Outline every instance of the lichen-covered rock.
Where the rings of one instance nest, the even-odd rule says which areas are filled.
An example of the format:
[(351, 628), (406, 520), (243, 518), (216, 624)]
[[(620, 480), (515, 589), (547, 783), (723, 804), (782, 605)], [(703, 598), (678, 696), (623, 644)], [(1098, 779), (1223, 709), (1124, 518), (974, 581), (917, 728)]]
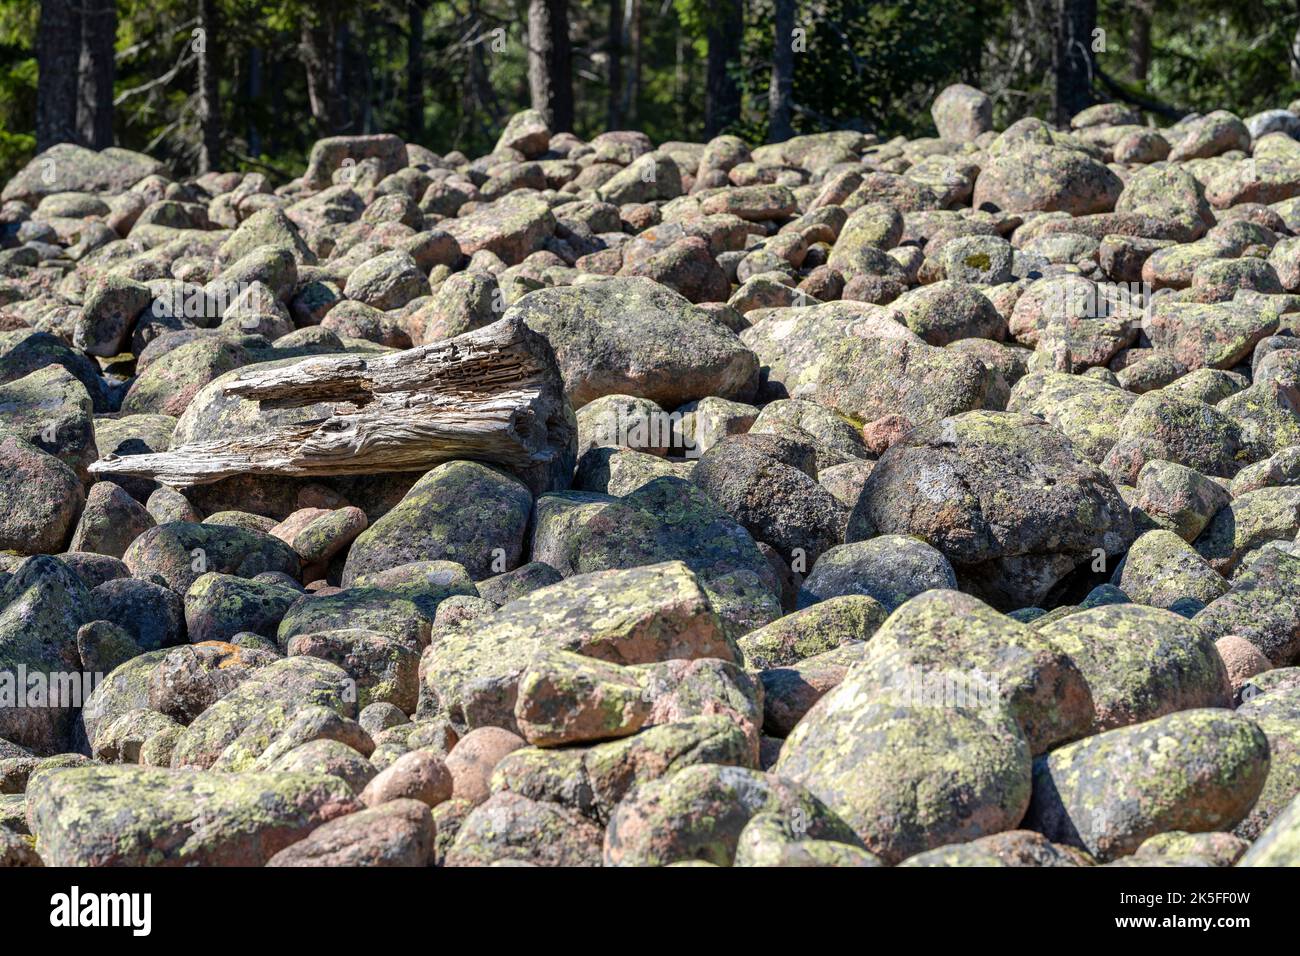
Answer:
[(355, 690), (345, 671), (333, 664), (312, 657), (294, 657), (275, 662), (258, 669), (237, 687), (201, 713), (187, 728), (176, 744), (172, 767), (226, 770), (236, 772), (247, 769), (288, 725), (299, 709), (311, 706), (324, 706), (344, 717), (353, 717), (356, 712)]
[(743, 608), (732, 609), (725, 598), (735, 581), (744, 578), (760, 592), (757, 600), (775, 602), (780, 587), (773, 570), (747, 531), (692, 483), (672, 476), (653, 479), (622, 497), (576, 492), (543, 495), (537, 500), (533, 517), (531, 558), (549, 564), (565, 577), (600, 570), (634, 568), (666, 561), (682, 561), (698, 576), (720, 615), (739, 626), (749, 619)]
[(376, 776), (377, 771), (373, 764), (352, 747), (338, 740), (327, 738), (318, 738), (301, 744), (283, 753), (274, 760), (258, 762), (271, 772), (284, 772), (322, 774), (337, 777), (345, 781), (354, 794), (361, 796), (368, 783)]
[[(948, 279), (907, 292), (891, 304), (902, 316), (906, 325), (930, 345), (942, 346), (958, 340), (970, 338), (999, 339), (1006, 337), (1006, 322), (989, 300), (972, 285), (957, 281), (951, 274)], [(966, 257), (975, 264), (982, 262), (981, 253), (971, 253)], [(944, 246), (945, 252), (957, 252), (954, 242)]]
[(510, 861), (545, 866), (599, 866), (601, 862), (601, 828), (574, 811), (555, 803), (531, 800), (513, 793), (501, 792), (474, 808), (461, 823), (444, 862), (444, 866), (485, 866)]
[(814, 382), (810, 380), (789, 392), (793, 398), (811, 399), (855, 423), (866, 424), (889, 414), (900, 414), (917, 427), (984, 406), (992, 373), (979, 360), (967, 354), (897, 338), (860, 338), (849, 334), (830, 344), (820, 356), (823, 362)]
[(1154, 530), (1138, 536), (1114, 576), (1114, 583), (1135, 602), (1167, 609), (1188, 598), (1206, 606), (1228, 591), (1230, 584), (1217, 572), (1182, 538), (1170, 531)]
[(359, 575), (386, 570), (416, 561), (445, 560), (458, 562), (476, 579), (511, 570), (519, 564), (533, 499), (526, 485), (504, 472), (476, 462), (454, 461), (441, 464), (424, 475), (398, 504), (358, 536), (349, 549), (342, 579), (344, 586), (355, 583)]
[(964, 84), (954, 84), (945, 88), (935, 99), (931, 106), (931, 114), (940, 137), (957, 142), (971, 142), (981, 134), (993, 128), (993, 112), (992, 101), (988, 95), (977, 89)]
[[(308, 594), (299, 596), (284, 613), (276, 632), (276, 642), (285, 652), (297, 637), (335, 631), (354, 631), (378, 633), (412, 650), (421, 648), (428, 644), (432, 626), (430, 615), (416, 600), (410, 599), (397, 592), (375, 587), (361, 587), (349, 588), (322, 595)], [(334, 643), (327, 641), (320, 645), (322, 651)], [(447, 589), (438, 587), (436, 593), (447, 594)], [(340, 650), (350, 642), (338, 646)]]
[(1117, 439), (1101, 465), (1115, 481), (1125, 484), (1135, 484), (1144, 466), (1152, 460), (1164, 460), (1185, 466), (1207, 476), (1232, 477), (1250, 457), (1239, 423), (1220, 411), (1198, 400), (1185, 398), (1161, 390), (1141, 395), (1119, 423)]
[(352, 505), (337, 509), (307, 508), (298, 510), (269, 530), (271, 534), (284, 540), (297, 552), (303, 563), (305, 570), (317, 568), (351, 543), (369, 525), (365, 511)]
[(1172, 612), (1139, 604), (1111, 604), (1075, 613), (1040, 627), (1039, 634), (1056, 649), (1069, 656), (1087, 681), (1095, 716), (1088, 733), (1096, 733), (1149, 720), (1178, 711), (1198, 708), (1231, 706), (1232, 692), (1225, 668), (1211, 638), (1195, 625)]
[(709, 396), (746, 401), (753, 396), (757, 383), (758, 361), (733, 333), (709, 320), (680, 295), (644, 277), (627, 277), (533, 292), (506, 311), (505, 318), (518, 317), (547, 338), (555, 350), (569, 397), (577, 408), (606, 394), (636, 395), (668, 408)]
[(888, 612), (892, 612), (910, 598), (932, 589), (956, 588), (957, 581), (952, 567), (943, 554), (918, 538), (901, 535), (886, 534), (870, 539), (836, 546), (821, 556), (806, 577), (799, 592), (800, 607), (810, 607), (822, 600), (852, 594), (864, 595), (875, 600)]
[(848, 511), (805, 470), (797, 466), (802, 457), (793, 443), (773, 436), (747, 435), (730, 437), (704, 452), (690, 478), (758, 540), (771, 545), (787, 560), (798, 558), (805, 568), (814, 565), (821, 555), (841, 541)]
[(88, 478), (87, 467), (98, 457), (93, 417), (94, 403), (85, 385), (61, 365), (52, 364), (0, 386), (0, 407), (5, 411), (0, 426), (7, 433), (15, 434), (39, 449), (56, 457), (75, 472), (85, 482)]
[(973, 207), (990, 209), (1006, 213), (1063, 211), (1075, 216), (1107, 212), (1115, 208), (1124, 184), (1111, 170), (1082, 152), (1058, 146), (1027, 146), (995, 156), (982, 170), (976, 182), (972, 202)]
[(275, 867), (424, 867), (430, 865), (434, 856), (435, 825), (428, 807), (419, 801), (402, 799), (331, 820), (312, 831), (307, 837), (281, 850), (269, 859), (265, 865)]
[(108, 674), (127, 661), (143, 653), (141, 647), (131, 635), (122, 628), (108, 621), (92, 621), (77, 630), (77, 648), (83, 667), (93, 673)]
[(311, 774), (228, 774), (131, 767), (90, 767), (69, 769), (40, 776), (28, 785), (29, 815), (45, 861), (54, 866), (168, 866), (205, 865), (260, 866), (285, 847), (300, 840), (321, 824), (361, 809), (345, 783), (337, 778)]
[(165, 168), (162, 163), (144, 154), (123, 148), (113, 147), (97, 151), (69, 142), (63, 142), (51, 146), (30, 160), (24, 168), (7, 183), (0, 197), (3, 201), (20, 200), (34, 205), (46, 196), (61, 192), (118, 193), (125, 191), (147, 177), (162, 173)]
[(997, 612), (972, 596), (949, 590), (932, 590), (908, 601), (889, 617), (863, 651), (862, 660), (848, 680), (861, 691), (916, 705), (971, 707), (987, 713), (999, 705), (1017, 722), (1034, 755), (1086, 734), (1092, 719), (1092, 699), (1082, 671), (1066, 653), (1028, 627)]
[(25, 559), (0, 587), (0, 707), (0, 737), (40, 754), (67, 752), (78, 702), (98, 688), (85, 686), (77, 643), (78, 629), (93, 618), (91, 595), (79, 577), (55, 558), (40, 556)]
[(207, 641), (228, 641), (237, 634), (249, 632), (273, 639), (281, 620), (289, 608), (301, 595), (293, 588), (231, 575), (210, 572), (199, 577), (184, 594), (184, 610), (186, 629), (190, 641), (197, 644)]
[(822, 697), (796, 726), (781, 749), (774, 772), (805, 786), (853, 828), (869, 850), (890, 864), (935, 847), (1014, 828), (1029, 804), (1031, 753), (1023, 732), (999, 701), (991, 698), (983, 681), (977, 681), (974, 705), (953, 707), (926, 699), (924, 674), (881, 693), (871, 676), (858, 680), (861, 671), (854, 668), (840, 685)]
[(442, 221), (442, 227), (455, 238), (464, 254), (469, 257), (481, 251), (492, 252), (508, 265), (518, 264), (531, 253), (537, 251), (556, 228), (556, 220), (548, 204), (541, 200), (527, 196), (516, 197), (508, 196), (490, 204), (478, 207), (472, 214)]
[(1264, 832), (1257, 838), (1237, 864), (1243, 867), (1263, 867), (1296, 866), (1300, 861), (1300, 796), (1298, 796), (1278, 815)]
[(1291, 663), (1300, 651), (1300, 609), (1293, 598), (1300, 587), (1300, 559), (1278, 549), (1264, 548), (1256, 561), (1234, 574), (1230, 590), (1195, 614), (1193, 622), (1212, 638), (1234, 635), (1250, 642), (1277, 668)]
[(1194, 543), (1196, 550), (1214, 568), (1224, 574), (1230, 574), (1238, 567), (1246, 553), (1271, 541), (1285, 541), (1293, 539), (1300, 530), (1300, 487), (1262, 488), (1240, 495), (1217, 513)]
[(1137, 475), (1135, 504), (1154, 521), (1189, 543), (1194, 541), (1216, 513), (1231, 501), (1232, 493), (1194, 469), (1165, 460), (1148, 460)]
[(516, 723), (525, 740), (536, 746), (550, 746), (597, 741), (625, 736), (636, 732), (651, 716), (651, 701), (637, 676), (624, 667), (569, 652), (543, 650), (535, 655), (520, 678), (515, 713)]
[(179, 594), (185, 594), (201, 575), (212, 572), (250, 578), (263, 572), (278, 571), (297, 579), (300, 569), (300, 561), (296, 553), (284, 542), (268, 534), (226, 526), (178, 521), (155, 526), (138, 537), (127, 549), (122, 558), (134, 576), (147, 579), (155, 578)]
[(1189, 369), (1210, 368), (1229, 369), (1250, 355), (1259, 340), (1275, 332), (1278, 326), (1277, 313), (1232, 303), (1210, 304), (1163, 300), (1156, 303), (1146, 320), (1144, 327), (1154, 347), (1170, 354)]
[(738, 842), (734, 862), (734, 866), (775, 867), (880, 867), (884, 865), (879, 858), (857, 845), (830, 840), (804, 839), (799, 831), (803, 828), (793, 826), (790, 821), (776, 813), (764, 812), (753, 817), (742, 831)]
[(532, 592), (559, 582), (562, 578), (558, 571), (543, 561), (533, 561), (512, 570), (498, 574), (477, 583), (477, 589), (481, 597), (499, 606), (507, 604)]
[(16, 552), (22, 554), (59, 553), (72, 532), (85, 500), (82, 486), (74, 471), (57, 458), (44, 452), (16, 435), (0, 435), (0, 550)]
[(97, 553), (119, 558), (138, 536), (155, 525), (154, 519), (144, 507), (119, 486), (111, 482), (96, 482), (91, 488), (69, 544), (69, 551)]
[(759, 670), (788, 666), (845, 645), (869, 640), (889, 615), (889, 609), (873, 597), (863, 594), (850, 594), (829, 597), (745, 635), (738, 642), (748, 668)]
[(746, 768), (705, 765), (686, 768), (670, 776), (647, 783), (629, 795), (615, 808), (604, 836), (604, 865), (619, 866), (665, 865), (686, 860), (701, 860), (725, 867), (733, 863), (742, 833), (753, 818), (761, 813), (772, 813), (785, 820), (797, 819), (808, 838), (863, 846), (852, 830), (807, 789), (781, 777)]
[(1246, 816), (1264, 786), (1270, 764), (1266, 734), (1253, 721), (1220, 709), (1200, 709), (1179, 712), (1086, 738), (1038, 759), (1034, 767), (1033, 800), (1025, 817), (1025, 824), (1054, 841), (1078, 847), (1105, 861), (1132, 854), (1149, 837), (1172, 830), (1200, 832), (1230, 829)]
[(669, 562), (623, 571), (607, 571), (575, 576), (506, 605), (479, 626), (446, 634), (421, 670), (421, 713), (445, 713), (457, 727), (501, 727), (515, 732), (520, 683), (535, 652), (544, 649), (568, 651), (616, 664), (641, 664), (680, 658), (715, 657), (738, 662), (739, 652), (723, 631), (722, 624), (694, 574), (681, 562)]
[(140, 647), (146, 650), (152, 650), (182, 642), (186, 635), (184, 605), (180, 595), (159, 584), (134, 578), (106, 580), (91, 591), (92, 610), (96, 618), (114, 623), (126, 630)]
[(1172, 831), (1155, 835), (1142, 843), (1131, 859), (1135, 865), (1149, 859), (1153, 864), (1162, 860), (1174, 860), (1180, 865), (1191, 865), (1190, 860), (1204, 860), (1215, 866), (1232, 866), (1249, 846), (1248, 842), (1228, 833), (1217, 832), (1205, 833), (1190, 833), (1179, 831)]
[(912, 535), (931, 544), (950, 561), (963, 588), (986, 597), (994, 606), (1011, 607), (1039, 604), (1073, 568), (1098, 556), (1123, 552), (1134, 536), (1129, 511), (1108, 478), (1081, 457), (1061, 434), (1038, 418), (1010, 413), (970, 412), (913, 430), (881, 457), (868, 480), (849, 522), (848, 539), (855, 542), (876, 533)]
[(1243, 702), (1237, 711), (1238, 715), (1254, 721), (1267, 737), (1269, 746), (1268, 775), (1258, 798), (1248, 814), (1232, 831), (1239, 837), (1249, 841), (1255, 841), (1300, 793), (1300, 687), (1292, 687), (1254, 696)]
[(918, 854), (903, 861), (900, 866), (915, 867), (1069, 867), (1092, 865), (1090, 859), (1083, 853), (1071, 847), (1053, 843), (1038, 833), (1026, 830), (1012, 830), (963, 843), (946, 846)]

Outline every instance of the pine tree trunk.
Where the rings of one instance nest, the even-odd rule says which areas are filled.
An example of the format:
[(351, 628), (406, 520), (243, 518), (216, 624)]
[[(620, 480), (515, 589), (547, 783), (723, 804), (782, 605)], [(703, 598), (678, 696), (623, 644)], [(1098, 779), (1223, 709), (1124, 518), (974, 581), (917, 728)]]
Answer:
[(626, 125), (635, 127), (638, 119), (642, 64), (642, 0), (629, 0), (627, 11), (630, 60), (630, 67), (625, 81), (624, 102), (624, 113)]
[(408, 20), (407, 55), (406, 120), (408, 142), (419, 143), (424, 139), (424, 85), (423, 38), (425, 13), (427, 8), (427, 0), (408, 0), (407, 8)]
[(571, 131), (573, 123), (573, 99), (571, 73), (571, 47), (568, 32), (567, 0), (530, 0), (528, 11), (528, 75), (531, 105), (545, 116), (552, 131)]
[[(246, 93), (248, 104), (255, 104), (262, 98), (263, 86), (264, 56), (261, 47), (253, 46), (249, 52)], [(247, 134), (249, 152), (252, 157), (259, 157), (262, 153), (262, 143), (261, 132), (256, 119), (257, 113), (253, 110), (247, 110), (248, 119)]]
[(623, 0), (608, 0), (607, 52), (608, 68), (607, 123), (608, 130), (621, 129), (622, 119), (621, 101), (622, 95), (623, 17)]
[(793, 35), (795, 19), (795, 0), (775, 0), (775, 31), (769, 98), (769, 122), (768, 141), (773, 142), (783, 142), (793, 136), (791, 105), (794, 73)]
[(218, 30), (215, 0), (199, 0), (199, 28), (204, 31), (204, 48), (198, 55), (198, 113), (201, 130), (201, 141), (198, 155), (197, 168), (200, 173), (212, 171), (220, 166), (222, 130), (219, 97), (217, 53), (217, 36)]
[(1097, 0), (1058, 0), (1055, 45), (1055, 108), (1057, 123), (1062, 126), (1067, 125), (1073, 116), (1093, 103), (1092, 88), (1092, 34), (1096, 24)]
[(743, 28), (743, 13), (742, 0), (722, 0), (719, 4), (711, 9), (706, 35), (708, 47), (705, 114), (706, 136), (712, 138), (740, 119), (740, 94), (734, 71), (738, 65)]
[(327, 7), (324, 16), (304, 18), (301, 28), (299, 50), (306, 73), (309, 105), (319, 136), (331, 136), (340, 132), (344, 124), (341, 96), (341, 65), (339, 53), (341, 39), (339, 25), (334, 11)]
[(554, 107), (553, 130), (557, 132), (569, 132), (573, 131), (575, 106), (572, 77), (572, 45), (570, 35), (568, 0), (550, 0), (552, 11), (551, 19), (552, 35), (551, 87), (555, 96)]
[(37, 97), (35, 130), (37, 151), (41, 152), (59, 142), (78, 142), (77, 117), (78, 89), (77, 80), (81, 42), (80, 0), (42, 0), (37, 28), (36, 49), (38, 68)]
[(116, 0), (82, 0), (83, 8), (78, 87), (77, 121), (79, 138), (85, 145), (101, 150), (114, 144), (113, 119), (114, 115), (113, 88), (115, 74), (114, 53), (117, 24)]
[(1152, 20), (1154, 13), (1155, 0), (1133, 0), (1131, 14), (1131, 30), (1129, 48), (1131, 70), (1135, 84), (1145, 85), (1149, 70), (1151, 54), (1151, 38)]

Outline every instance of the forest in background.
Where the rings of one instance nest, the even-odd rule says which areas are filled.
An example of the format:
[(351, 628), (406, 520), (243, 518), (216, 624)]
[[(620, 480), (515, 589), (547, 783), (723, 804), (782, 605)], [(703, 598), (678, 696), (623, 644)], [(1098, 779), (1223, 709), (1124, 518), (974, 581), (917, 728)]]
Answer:
[(999, 127), (1025, 114), (1061, 121), (1093, 101), (1117, 99), (1142, 107), (1152, 119), (1169, 121), (1186, 112), (1228, 108), (1243, 116), (1300, 97), (1300, 0), (616, 0), (5, 0), (0, 5), (0, 182), (9, 177), (40, 149), (59, 141), (139, 149), (169, 162), (178, 173), (255, 168), (282, 182), (299, 172), (312, 142), (326, 135), (393, 132), (442, 154), (457, 148), (470, 157), (490, 151), (507, 117), (529, 104), (545, 110), (553, 126), (587, 137), (606, 129), (641, 129), (656, 141), (704, 139), (728, 131), (755, 143), (838, 127), (914, 136), (933, 131), (928, 105), (942, 87), (961, 80), (990, 94)]

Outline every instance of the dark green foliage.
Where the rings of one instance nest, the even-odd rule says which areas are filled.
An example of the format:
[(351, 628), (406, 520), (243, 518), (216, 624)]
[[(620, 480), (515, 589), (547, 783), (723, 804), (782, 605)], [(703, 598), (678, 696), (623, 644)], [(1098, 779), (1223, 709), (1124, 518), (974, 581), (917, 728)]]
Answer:
[[(279, 184), (301, 167), (312, 143), (323, 134), (394, 131), (441, 153), (457, 148), (471, 157), (490, 151), (507, 116), (528, 104), (525, 55), (527, 0), (215, 0), (216, 27), (208, 40), (217, 55), (223, 150), (217, 168), (262, 170)], [(798, 0), (792, 125), (797, 133), (844, 127), (917, 137), (932, 130), (928, 104), (946, 84), (963, 80), (992, 95), (999, 127), (1028, 114), (1049, 117), (1052, 104), (1052, 26), (1044, 3), (1019, 0)], [(1149, 103), (1184, 110), (1230, 109), (1241, 115), (1284, 106), (1300, 94), (1300, 65), (1291, 49), (1300, 24), (1295, 0), (1192, 0), (1177, 5), (1134, 0), (1099, 0), (1095, 95), (1102, 101), (1125, 91)], [(117, 144), (158, 155), (182, 173), (194, 171), (201, 143), (194, 44), (198, 4), (192, 0), (118, 0), (115, 132)], [(627, 23), (622, 40), (621, 126), (644, 130), (654, 141), (704, 138), (706, 28), (716, 6), (704, 0), (639, 0), (640, 43)], [(10, 177), (33, 153), (37, 66), (33, 47), (39, 0), (11, 0), (0, 7), (0, 180)], [(609, 113), (609, 0), (570, 0), (576, 132), (587, 137), (607, 128)], [(732, 130), (756, 144), (766, 140), (773, 33), (773, 0), (747, 0), (741, 59), (733, 68), (744, 98), (741, 118)], [(304, 38), (310, 29), (336, 57), (328, 96), (310, 93)], [(1151, 5), (1149, 64), (1143, 76), (1133, 50)], [(422, 71), (411, 71), (408, 59), (412, 48), (422, 51)], [(412, 26), (420, 30), (420, 43), (409, 43)]]

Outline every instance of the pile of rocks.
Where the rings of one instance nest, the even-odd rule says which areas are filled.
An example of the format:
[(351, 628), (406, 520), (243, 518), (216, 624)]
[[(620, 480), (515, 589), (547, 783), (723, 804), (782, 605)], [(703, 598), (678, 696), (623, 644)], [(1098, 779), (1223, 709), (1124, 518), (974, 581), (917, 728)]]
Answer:
[[(386, 134), (319, 141), (301, 178), (277, 189), (255, 171), (176, 180), (146, 155), (60, 145), (39, 156), (4, 187), (0, 219), (0, 864), (61, 865), (1267, 865), (1300, 861), (1300, 103), (1243, 120), (1222, 110), (1158, 130), (1115, 103), (1087, 109), (1065, 131), (1025, 118), (998, 133), (986, 95), (958, 85), (933, 104), (938, 137), (907, 140), (836, 131), (752, 149), (736, 137), (656, 145), (640, 132), (553, 135), (536, 112), (513, 117), (490, 156), (439, 155)], [(312, 479), (246, 474), (181, 489), (138, 477), (94, 482), (92, 463), (320, 420), (335, 406), (246, 401), (223, 388), (241, 369), (324, 354), (366, 356), (451, 339), (499, 321), (521, 321), (548, 341), (574, 413), (571, 461), (544, 486), (482, 461), (450, 460), (424, 473), (343, 474)]]

